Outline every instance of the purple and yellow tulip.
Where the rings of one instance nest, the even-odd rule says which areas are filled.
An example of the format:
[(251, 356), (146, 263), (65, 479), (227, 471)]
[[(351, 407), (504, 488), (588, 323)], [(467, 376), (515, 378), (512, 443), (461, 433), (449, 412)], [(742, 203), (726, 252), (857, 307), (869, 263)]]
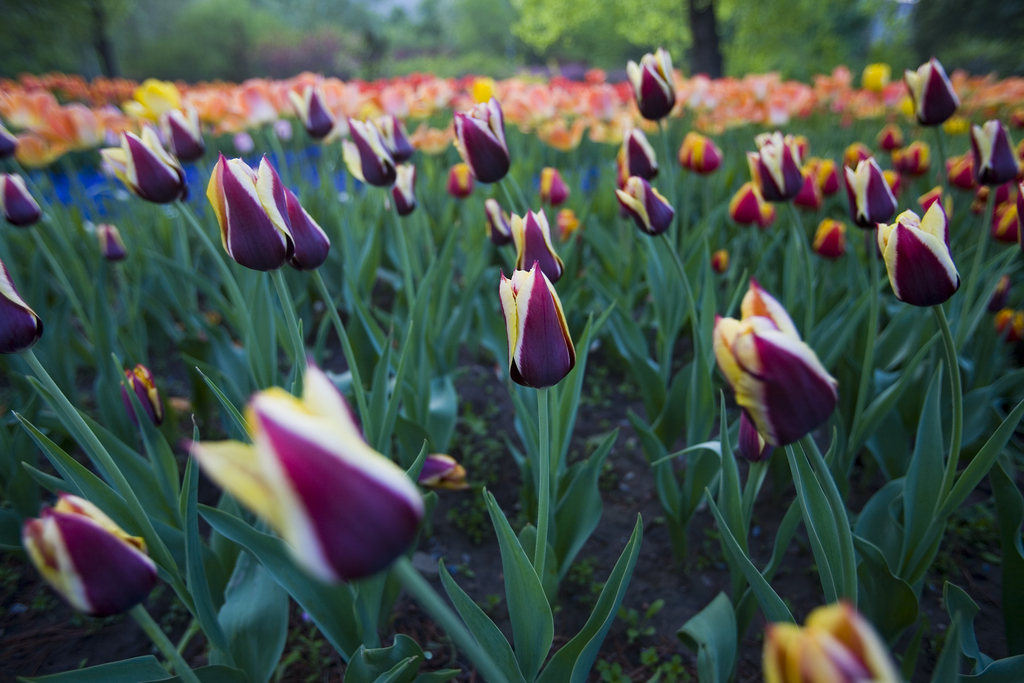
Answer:
[(971, 129), (972, 154), (975, 178), (979, 184), (990, 186), (998, 186), (1015, 179), (1020, 171), (1020, 165), (1017, 159), (1008, 132), (1000, 120), (988, 120), (983, 126), (974, 125)]
[(744, 409), (741, 413), (737, 445), (737, 450), (741, 458), (749, 462), (761, 462), (767, 460), (772, 454), (774, 447), (767, 443), (764, 438), (758, 431), (748, 413)]
[(769, 202), (787, 201), (794, 198), (803, 186), (804, 180), (800, 165), (801, 159), (797, 143), (791, 135), (783, 136), (782, 132), (759, 134), (756, 139), (759, 151), (747, 153), (752, 179), (757, 186), (762, 197)]
[(41, 216), (41, 209), (36, 201), (29, 192), (22, 177), (17, 174), (0, 173), (0, 213), (8, 223), (17, 227), (27, 227), (37, 223)]
[(415, 193), (416, 167), (411, 164), (401, 164), (396, 169), (396, 180), (391, 190), (393, 203), (399, 216), (406, 216), (412, 213), (417, 206), (417, 202)]
[(725, 273), (728, 269), (730, 258), (729, 252), (725, 249), (717, 249), (711, 256), (710, 262), (712, 269), (715, 273), (721, 274)]
[(755, 185), (751, 181), (743, 184), (730, 200), (729, 209), (729, 214), (733, 221), (741, 225), (756, 225), (761, 229), (765, 229), (774, 221), (775, 210), (773, 205), (764, 201)]
[(410, 160), (416, 150), (409, 140), (408, 133), (403, 123), (393, 114), (389, 114), (377, 119), (376, 125), (380, 132), (385, 145), (396, 163), (400, 164)]
[(507, 174), (510, 167), (510, 156), (505, 136), (503, 112), (497, 100), (492, 97), (486, 102), (478, 104), (468, 113), (454, 113), (455, 138), (458, 151), (476, 179), (484, 183), (493, 183), (499, 181)]
[(719, 168), (723, 159), (723, 154), (711, 139), (692, 130), (685, 136), (679, 151), (679, 162), (684, 168), (702, 175), (711, 174)]
[(474, 179), (469, 165), (463, 162), (461, 162), (452, 166), (449, 170), (446, 187), (448, 194), (453, 197), (459, 199), (464, 199), (468, 197), (472, 194), (474, 187)]
[(898, 205), (896, 198), (884, 173), (873, 157), (859, 162), (855, 171), (848, 167), (844, 169), (851, 218), (859, 228), (873, 228), (876, 224), (888, 221), (894, 214)]
[(101, 255), (107, 261), (115, 262), (124, 260), (127, 256), (127, 252), (119, 231), (116, 226), (109, 224), (99, 224), (96, 228), (96, 233)]
[(292, 90), (288, 91), (288, 97), (299, 120), (311, 138), (318, 140), (325, 138), (335, 126), (336, 121), (334, 115), (325, 103), (322, 85), (306, 85), (301, 94)]
[(5, 264), (0, 262), (0, 321), (0, 354), (11, 354), (23, 351), (34, 345), (42, 335), (43, 329), (42, 321), (20, 296), (15, 287)]
[(570, 191), (568, 186), (557, 169), (552, 167), (546, 167), (542, 169), (540, 176), (540, 194), (541, 202), (549, 204), (553, 207), (557, 206), (565, 202), (568, 198)]
[(948, 221), (940, 202), (932, 204), (922, 219), (910, 210), (899, 215), (895, 223), (888, 225), (879, 225), (877, 235), (878, 245), (884, 259), (891, 287), (897, 298), (906, 303), (921, 307), (941, 304), (950, 298), (960, 287), (960, 278), (949, 249), (949, 232)]
[(288, 260), (289, 264), (296, 269), (305, 271), (314, 270), (326, 261), (330, 247), (330, 241), (326, 233), (301, 205), (295, 194), (285, 186), (284, 190), (291, 238), (293, 245), (293, 252)]
[(642, 178), (634, 176), (628, 179), (623, 189), (615, 191), (621, 208), (632, 218), (639, 229), (646, 234), (654, 236), (664, 233), (668, 228), (675, 216), (675, 212), (669, 201), (647, 182)]
[(125, 370), (125, 380), (121, 387), (122, 399), (128, 414), (133, 424), (138, 426), (137, 416), (128, 392), (130, 390), (134, 392), (151, 422), (158, 426), (163, 423), (164, 416), (163, 403), (152, 372), (145, 366), (138, 363), (134, 368)]
[(627, 64), (626, 72), (634, 93), (636, 103), (641, 116), (652, 121), (657, 121), (669, 115), (675, 105), (676, 96), (673, 69), (670, 54), (663, 48), (658, 48), (654, 54), (648, 53), (643, 56), (639, 64), (631, 60)]
[(421, 471), (418, 478), (418, 483), (425, 488), (449, 490), (466, 490), (469, 486), (466, 479), (467, 474), (465, 468), (449, 455), (443, 454), (431, 454), (426, 457)]
[(516, 246), (517, 254), (515, 266), (517, 271), (525, 271), (536, 262), (547, 279), (553, 283), (560, 279), (564, 271), (564, 264), (553, 248), (548, 220), (543, 209), (538, 212), (529, 211), (524, 218), (514, 214), (511, 219), (511, 233)]
[(905, 70), (904, 78), (917, 120), (923, 126), (936, 126), (942, 124), (952, 117), (959, 106), (960, 101), (940, 62), (933, 57), (929, 61), (921, 65), (916, 71)]
[(812, 250), (820, 256), (832, 260), (839, 259), (846, 251), (846, 227), (844, 223), (830, 218), (825, 218), (820, 223), (815, 234), (812, 245)]
[(117, 176), (133, 194), (147, 201), (161, 204), (187, 198), (188, 190), (183, 169), (178, 161), (163, 148), (155, 130), (149, 125), (144, 125), (140, 137), (128, 131), (120, 135), (121, 146), (101, 150), (101, 155)]
[(496, 199), (488, 198), (484, 203), (486, 218), (486, 225), (487, 235), (496, 246), (504, 246), (513, 242), (513, 235), (508, 214), (503, 211)]
[(349, 172), (359, 180), (377, 187), (390, 187), (396, 180), (396, 164), (387, 147), (380, 130), (373, 123), (348, 119), (350, 138), (343, 141), (343, 156)]
[(904, 143), (904, 137), (902, 132), (898, 125), (891, 123), (884, 126), (876, 137), (876, 141), (880, 149), (889, 152), (893, 152), (903, 147)]
[(987, 306), (987, 311), (995, 313), (1006, 307), (1010, 290), (1012, 283), (1009, 275), (1004, 275), (1000, 278)]

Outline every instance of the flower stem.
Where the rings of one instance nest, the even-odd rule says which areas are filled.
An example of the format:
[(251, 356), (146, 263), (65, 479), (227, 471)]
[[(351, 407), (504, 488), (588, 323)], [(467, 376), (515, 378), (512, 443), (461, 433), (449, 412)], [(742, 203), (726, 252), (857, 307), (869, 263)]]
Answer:
[(129, 611), (131, 615), (172, 666), (180, 678), (187, 683), (200, 683), (198, 678), (185, 661), (182, 655), (142, 605), (138, 604)]
[(805, 339), (809, 339), (813, 326), (815, 314), (815, 290), (813, 284), (813, 263), (810, 251), (807, 247), (807, 236), (804, 230), (802, 221), (795, 203), (791, 201), (789, 205), (793, 219), (792, 228), (795, 232), (796, 240), (804, 266), (807, 291), (807, 298), (805, 310), (804, 328), (803, 332)]
[(537, 493), (538, 497), (537, 528), (534, 557), (534, 566), (537, 574), (542, 583), (545, 569), (551, 488), (550, 435), (548, 396), (549, 392), (548, 388), (537, 389), (537, 397), (539, 428), (539, 464)]
[(674, 172), (674, 168), (668, 140), (668, 129), (664, 119), (659, 119), (660, 136), (662, 141), (663, 153), (665, 158), (664, 162), (667, 169), (668, 182), (669, 188), (669, 195), (673, 208), (676, 209), (676, 192)]
[(506, 683), (507, 680), (503, 673), (480, 646), (474, 637), (448, 605), (412, 565), (408, 558), (402, 556), (393, 564), (393, 569), (404, 587), (465, 653), (481, 672), (484, 679), (490, 683)]
[(340, 340), (352, 378), (352, 384), (359, 412), (360, 419), (365, 427), (369, 418), (369, 411), (365, 392), (353, 349), (346, 330), (331, 296), (323, 279), (318, 270), (314, 270), (312, 276), (319, 289)]
[(862, 417), (867, 402), (872, 380), (878, 321), (878, 299), (877, 284), (879, 279), (877, 246), (870, 238), (868, 242), (870, 281), (868, 290), (873, 292), (869, 299), (869, 314), (867, 335), (865, 341), (865, 349), (851, 430), (851, 434), (856, 430)]
[(938, 173), (943, 189), (943, 202), (946, 193), (949, 191), (948, 182), (948, 174), (946, 170), (947, 155), (945, 145), (945, 138), (941, 126), (934, 126), (937, 143), (939, 162)]
[(938, 500), (943, 501), (951, 489), (958, 464), (961, 447), (963, 423), (962, 391), (957, 352), (944, 309), (941, 304), (931, 307), (934, 313), (942, 334), (949, 368), (953, 405), (953, 423), (949, 456), (944, 474), (941, 492)]
[(294, 362), (304, 369), (306, 364), (303, 339), (300, 333), (298, 321), (295, 314), (295, 306), (282, 270), (278, 269), (271, 274), (284, 314), (294, 353)]
[[(679, 275), (682, 280), (690, 309), (691, 324), (695, 343), (699, 334), (695, 298), (683, 263), (672, 241), (667, 232), (661, 234), (665, 244), (666, 248), (670, 253), (672, 257)], [(656, 253), (652, 253), (652, 257), (656, 256)]]
[(413, 277), (407, 242), (401, 221), (397, 213), (397, 210), (392, 207), (393, 221), (397, 244), (403, 272), (403, 281), (406, 299), (410, 312), (412, 311), (415, 298), (415, 290), (413, 282)]
[[(504, 178), (498, 184), (500, 185), (504, 193), (506, 199), (509, 203), (509, 211), (514, 214), (518, 213), (517, 202), (513, 198), (508, 188), (508, 184)], [(524, 210), (528, 211), (528, 206)]]
[(956, 341), (956, 349), (963, 345), (968, 328), (967, 318), (975, 303), (973, 299), (977, 281), (987, 247), (995, 200), (995, 188), (990, 188), (987, 198), (985, 212), (971, 269), (968, 275), (966, 289), (961, 304)]

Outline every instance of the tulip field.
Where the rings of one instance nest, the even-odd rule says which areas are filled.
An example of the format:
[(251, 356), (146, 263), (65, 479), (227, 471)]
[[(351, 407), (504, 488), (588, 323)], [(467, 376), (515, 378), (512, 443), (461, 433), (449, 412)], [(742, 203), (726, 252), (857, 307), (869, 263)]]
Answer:
[(0, 681), (148, 683), (443, 683), (624, 683), (1010, 683), (1024, 678), (1024, 216), (1024, 81), (947, 72), (935, 58), (900, 77), (877, 63), (855, 78), (843, 66), (806, 84), (768, 74), (715, 80), (683, 77), (662, 48), (629, 65), (619, 84), (595, 68), (583, 80), (413, 76), (364, 83), (303, 73), (291, 79), (195, 84), (47, 75), (0, 82), (0, 641)]

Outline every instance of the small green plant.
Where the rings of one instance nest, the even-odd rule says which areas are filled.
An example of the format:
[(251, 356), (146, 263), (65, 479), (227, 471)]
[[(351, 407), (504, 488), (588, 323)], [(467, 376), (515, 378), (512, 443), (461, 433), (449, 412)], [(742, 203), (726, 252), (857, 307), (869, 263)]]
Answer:
[(605, 584), (595, 579), (595, 571), (599, 563), (597, 556), (588, 556), (573, 563), (566, 576), (565, 583), (572, 587), (575, 593), (573, 599), (588, 605), (593, 605), (597, 600)]
[(649, 605), (646, 609), (641, 620), (639, 612), (635, 609), (621, 606), (618, 612), (618, 617), (626, 621), (628, 626), (626, 631), (628, 644), (632, 645), (639, 637), (649, 637), (656, 634), (656, 628), (649, 624), (645, 625), (641, 622), (647, 622), (657, 615), (664, 606), (664, 599), (658, 599)]
[(642, 664), (653, 672), (651, 677), (647, 679), (647, 683), (688, 683), (692, 678), (683, 665), (680, 655), (676, 654), (668, 660), (662, 660), (656, 648), (650, 647), (641, 652), (640, 660)]
[(472, 499), (464, 500), (449, 510), (446, 516), (447, 521), (465, 534), (473, 544), (478, 545), (483, 542), (485, 535), (490, 528), (490, 523), (485, 502), (482, 494), (479, 489), (474, 489)]
[(600, 659), (595, 666), (600, 676), (600, 680), (607, 683), (632, 683), (631, 678), (623, 672), (621, 664), (617, 662), (609, 664), (605, 659)]
[(481, 600), (475, 600), (476, 604), (489, 616), (493, 616), (497, 609), (502, 603), (502, 596), (497, 594), (491, 593)]

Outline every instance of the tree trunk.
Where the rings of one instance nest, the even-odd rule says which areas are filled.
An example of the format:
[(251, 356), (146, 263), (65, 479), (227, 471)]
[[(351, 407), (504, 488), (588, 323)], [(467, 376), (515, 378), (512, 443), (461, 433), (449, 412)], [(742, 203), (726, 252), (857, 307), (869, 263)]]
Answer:
[(103, 73), (108, 77), (116, 77), (118, 73), (116, 58), (113, 47), (107, 34), (107, 14), (102, 0), (92, 0), (90, 4), (93, 20), (93, 43), (99, 57)]
[(720, 78), (723, 74), (723, 63), (717, 30), (717, 21), (715, 13), (715, 0), (688, 0), (689, 21), (693, 42), (690, 52), (691, 74), (704, 74), (712, 78)]

